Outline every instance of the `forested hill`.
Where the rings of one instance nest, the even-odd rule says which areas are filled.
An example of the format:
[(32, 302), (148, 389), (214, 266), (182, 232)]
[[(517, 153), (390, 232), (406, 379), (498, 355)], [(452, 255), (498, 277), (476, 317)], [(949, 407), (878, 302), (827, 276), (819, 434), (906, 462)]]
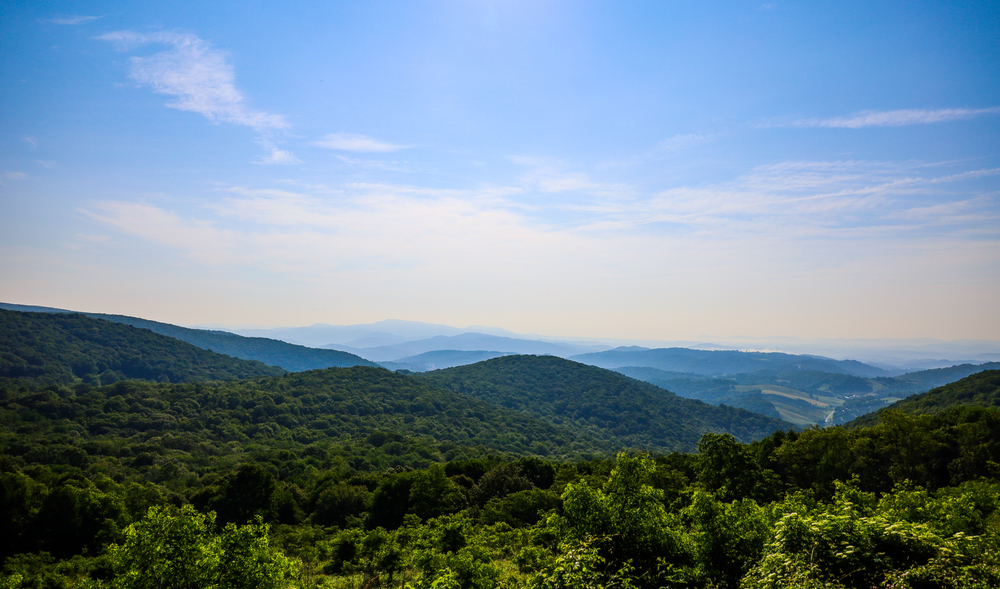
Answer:
[(629, 378), (611, 371), (552, 356), (527, 356), (522, 355), (497, 358), (475, 364), (420, 374), (414, 377), (429, 383), (578, 430), (622, 448), (638, 448), (653, 451), (691, 451), (705, 432), (730, 433), (739, 440), (748, 441), (764, 437), (777, 430), (786, 430), (792, 427), (789, 423), (737, 408), (712, 406), (699, 401), (679, 397), (661, 388)]
[(1000, 362), (990, 362), (982, 364), (962, 364), (949, 367), (925, 370), (908, 373), (896, 377), (888, 378), (884, 377), (873, 379), (874, 383), (882, 386), (885, 390), (900, 393), (925, 392), (932, 388), (945, 385), (974, 374), (987, 370), (995, 370), (1000, 369)]
[(728, 375), (766, 371), (788, 372), (793, 371), (818, 371), (867, 377), (883, 376), (887, 374), (884, 370), (853, 360), (838, 360), (817, 356), (768, 352), (718, 351), (698, 350), (683, 348), (638, 349), (630, 347), (573, 356), (569, 359), (604, 368), (613, 369), (627, 366), (648, 367), (670, 372), (691, 373), (699, 375)]
[(29, 313), (0, 310), (0, 384), (34, 387), (82, 383), (97, 386), (127, 379), (173, 382), (186, 382), (200, 380), (232, 380), (250, 377), (282, 374), (284, 370), (258, 362), (243, 360), (205, 350), (182, 341), (143, 329), (75, 314)]
[[(277, 366), (293, 372), (331, 367), (376, 366), (375, 363), (350, 353), (335, 350), (311, 348), (262, 337), (246, 337), (221, 331), (194, 329), (128, 316), (93, 313), (80, 313), (87, 316), (147, 329), (156, 333), (180, 340), (201, 348), (245, 360), (256, 360), (271, 366)], [(9, 304), (0, 304), (0, 308), (15, 310), (42, 310), (48, 313), (68, 313), (64, 310), (39, 307), (27, 307)]]
[(958, 406), (1000, 407), (1000, 370), (986, 370), (921, 394), (911, 396), (895, 403), (875, 413), (869, 413), (849, 423), (846, 427), (863, 427), (872, 426), (878, 423), (880, 412), (894, 410), (916, 414), (937, 414)]
[[(356, 367), (310, 371), (224, 383), (159, 384), (130, 381), (66, 394), (50, 391), (8, 391), (0, 387), (0, 424), (13, 425), (6, 438), (6, 452), (16, 454), (28, 451), (29, 439), (37, 439), (33, 444), (55, 444), (58, 448), (48, 451), (31, 450), (36, 454), (73, 452), (83, 462), (106, 460), (109, 456), (131, 458), (153, 445), (160, 448), (151, 463), (170, 464), (171, 477), (184, 477), (201, 470), (207, 457), (271, 448), (291, 451), (290, 458), (310, 444), (370, 443), (383, 449), (384, 456), (361, 456), (356, 467), (364, 470), (397, 466), (424, 466), (455, 457), (454, 448), (479, 446), (497, 452), (551, 455), (554, 459), (613, 452), (615, 448), (565, 428), (454, 392), (435, 389), (415, 379), (380, 368)], [(71, 451), (65, 445), (78, 446), (85, 438), (56, 434), (67, 431), (85, 433), (92, 439), (108, 440), (110, 445), (88, 444)], [(164, 452), (163, 445), (182, 452)], [(129, 452), (127, 446), (141, 448)]]

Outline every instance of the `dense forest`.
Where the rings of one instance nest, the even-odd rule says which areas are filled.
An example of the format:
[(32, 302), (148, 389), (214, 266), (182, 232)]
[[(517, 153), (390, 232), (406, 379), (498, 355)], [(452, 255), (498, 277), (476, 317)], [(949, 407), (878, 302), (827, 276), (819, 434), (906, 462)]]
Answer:
[[(677, 440), (691, 435), (682, 421), (653, 423), (669, 413), (669, 393), (603, 370), (553, 358), (511, 356), (418, 377), (370, 367), (338, 368), (227, 380), (202, 369), (196, 360), (152, 340), (149, 354), (190, 381), (171, 383), (126, 379), (102, 386), (69, 370), (72, 378), (11, 377), (0, 382), (0, 588), (148, 588), (409, 587), (413, 589), (572, 588), (982, 588), (1000, 586), (1000, 372), (982, 372), (845, 427), (780, 429), (760, 433), (703, 429), (685, 452), (648, 441), (677, 427)], [(53, 376), (90, 354), (99, 368), (142, 343), (92, 332), (79, 347), (47, 345), (48, 339), (27, 340)], [(78, 316), (64, 315), (59, 338), (93, 326)], [(748, 412), (728, 410), (735, 423)], [(596, 412), (605, 403), (615, 411)]]
[[(185, 342), (202, 349), (249, 361), (257, 361), (293, 372), (330, 367), (375, 366), (375, 363), (350, 353), (336, 350), (313, 348), (262, 337), (246, 337), (222, 331), (195, 329), (128, 316), (96, 313), (78, 313), (90, 318), (135, 327)], [(0, 310), (7, 309), (12, 312), (19, 312), (23, 309), (44, 310), (45, 315), (77, 314), (55, 309), (6, 304), (0, 304)]]
[[(1000, 407), (1000, 370), (994, 369), (979, 372), (952, 384), (936, 388), (924, 393), (910, 396), (895, 403), (882, 411), (891, 410), (917, 414), (926, 414), (939, 413), (958, 406), (983, 406)], [(861, 416), (849, 424), (853, 427), (874, 425), (878, 419), (878, 413)]]
[[(122, 382), (107, 387), (3, 392), (0, 473), (3, 581), (8, 587), (148, 587), (167, 573), (176, 587), (189, 586), (642, 587), (995, 587), (1000, 581), (1000, 409), (967, 406), (927, 416), (885, 411), (876, 426), (780, 432), (744, 445), (727, 434), (705, 434), (696, 453), (630, 454), (586, 460), (556, 461), (434, 439), (445, 430), (414, 438), (387, 428), (339, 438), (297, 439), (296, 428), (268, 427), (280, 419), (263, 417), (286, 402), (279, 383), (290, 380), (285, 398), (315, 387), (317, 399), (345, 394), (359, 374), (377, 373), (385, 390), (408, 386), (421, 393), (431, 390), (411, 378), (377, 369), (355, 368), (232, 383), (174, 385)], [(239, 424), (223, 422), (228, 407), (244, 415)], [(188, 417), (166, 418), (187, 403)], [(193, 580), (174, 579), (174, 570), (184, 570)], [(468, 414), (450, 416), (462, 425), (471, 420)], [(249, 391), (266, 391), (274, 405)], [(257, 403), (251, 410), (241, 403), (251, 397)], [(358, 416), (372, 409), (358, 404)]]
[(187, 382), (199, 380), (233, 380), (250, 377), (283, 374), (284, 370), (258, 362), (243, 360), (210, 352), (187, 343), (146, 330), (74, 314), (24, 313), (0, 310), (0, 382), (12, 386), (26, 386), (71, 385), (81, 383), (97, 386), (127, 379), (138, 379), (165, 382)]
[(717, 407), (694, 400), (683, 398), (661, 388), (623, 376), (615, 372), (552, 356), (519, 356), (500, 357), (470, 365), (423, 373), (417, 376), (423, 381), (503, 407), (517, 410), (552, 423), (591, 433), (595, 437), (609, 440), (619, 448), (639, 448), (658, 451), (693, 450), (702, 434), (708, 432), (729, 432), (742, 442), (757, 439), (778, 429), (788, 429), (791, 424), (733, 407)]

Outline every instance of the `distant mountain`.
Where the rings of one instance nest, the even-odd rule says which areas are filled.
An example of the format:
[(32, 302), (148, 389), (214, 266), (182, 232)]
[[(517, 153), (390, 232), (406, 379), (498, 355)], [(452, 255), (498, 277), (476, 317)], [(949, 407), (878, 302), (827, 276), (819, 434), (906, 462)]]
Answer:
[(890, 378), (878, 378), (874, 381), (889, 391), (899, 393), (925, 392), (929, 389), (951, 383), (966, 377), (983, 371), (1000, 369), (1000, 362), (989, 362), (982, 364), (963, 364), (947, 367), (913, 372)]
[(563, 357), (604, 348), (604, 346), (588, 346), (546, 341), (518, 339), (479, 333), (464, 333), (453, 336), (440, 336), (388, 346), (360, 349), (343, 346), (326, 346), (332, 348), (362, 354), (367, 358), (379, 362), (394, 361), (428, 352), (445, 350), (458, 351), (476, 351), (489, 350), (507, 354), (553, 355)]
[(551, 423), (582, 432), (621, 448), (638, 448), (656, 451), (691, 451), (705, 432), (727, 432), (744, 441), (761, 438), (775, 431), (794, 427), (789, 423), (733, 407), (717, 407), (681, 397), (655, 386), (635, 380), (614, 372), (551, 356), (518, 356), (501, 357), (475, 364), (414, 375), (425, 382), (546, 420)]
[(938, 414), (958, 406), (1000, 407), (1000, 370), (985, 370), (924, 393), (910, 396), (874, 413), (864, 415), (848, 423), (845, 427), (868, 427), (879, 423), (878, 413), (889, 410), (894, 410), (916, 414)]
[(407, 370), (413, 372), (423, 372), (471, 364), (506, 355), (502, 352), (486, 351), (438, 350), (396, 360), (392, 362), (381, 362), (381, 366), (391, 370)]
[(498, 328), (477, 326), (458, 328), (446, 325), (402, 320), (384, 320), (370, 324), (340, 325), (316, 324), (305, 327), (259, 329), (236, 329), (231, 331), (238, 334), (253, 337), (265, 337), (313, 347), (324, 347), (330, 345), (340, 345), (355, 348), (365, 348), (392, 345), (414, 340), (431, 338), (437, 336), (452, 336), (470, 332), (477, 332), (506, 337), (518, 337), (515, 333)]
[[(192, 329), (128, 316), (93, 313), (80, 313), (86, 316), (139, 327), (189, 343), (197, 347), (245, 360), (256, 360), (271, 366), (277, 366), (293, 372), (329, 367), (376, 366), (375, 363), (354, 354), (334, 350), (311, 348), (265, 338), (250, 338), (226, 332)], [(47, 313), (74, 313), (66, 310), (39, 307), (32, 309), (43, 309)], [(0, 309), (21, 310), (22, 305), (0, 304)]]
[(884, 376), (888, 374), (885, 370), (851, 360), (840, 361), (817, 356), (788, 354), (775, 352), (754, 352), (703, 350), (695, 350), (684, 348), (637, 349), (633, 347), (615, 349), (572, 356), (568, 359), (604, 368), (614, 369), (626, 366), (649, 367), (670, 372), (691, 373), (704, 376), (719, 375), (728, 375), (766, 371), (780, 372), (803, 371), (818, 371), (866, 377)]
[(76, 314), (29, 313), (0, 310), (0, 383), (17, 386), (23, 384), (35, 387), (84, 383), (97, 386), (127, 379), (136, 379), (167, 382), (185, 382), (211, 380), (233, 380), (259, 376), (283, 375), (284, 370), (254, 361), (243, 360), (211, 352), (173, 338), (131, 326)]
[(954, 381), (984, 370), (1000, 368), (1000, 362), (979, 365), (967, 364), (906, 374), (896, 377), (865, 378), (852, 375), (808, 370), (777, 372), (769, 370), (718, 377), (709, 377), (691, 373), (667, 372), (655, 368), (627, 366), (614, 369), (627, 375), (673, 391), (682, 396), (697, 399), (714, 404), (727, 404), (770, 415), (769, 406), (780, 413), (782, 418), (802, 426), (824, 423), (828, 425), (843, 424), (859, 416), (879, 409), (903, 397)]

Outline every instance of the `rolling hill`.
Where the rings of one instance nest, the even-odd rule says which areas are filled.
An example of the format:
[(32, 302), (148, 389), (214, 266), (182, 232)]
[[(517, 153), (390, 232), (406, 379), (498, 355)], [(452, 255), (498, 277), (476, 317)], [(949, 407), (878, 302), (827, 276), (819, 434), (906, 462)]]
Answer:
[(471, 364), (509, 354), (500, 352), (486, 351), (437, 350), (409, 357), (403, 358), (390, 362), (381, 362), (382, 367), (392, 370), (405, 370), (415, 372), (422, 372)]
[(169, 337), (131, 326), (74, 314), (28, 313), (0, 310), (0, 382), (13, 386), (26, 385), (31, 387), (83, 383), (97, 386), (127, 379), (173, 382), (187, 382), (199, 380), (231, 380), (259, 376), (272, 376), (285, 373), (282, 369), (215, 353)]
[[(187, 328), (129, 316), (94, 313), (79, 313), (89, 317), (144, 328), (159, 334), (178, 339), (203, 349), (245, 360), (255, 360), (293, 372), (331, 367), (376, 366), (373, 362), (351, 353), (335, 350), (312, 348), (260, 337), (245, 337), (227, 332)], [(6, 304), (0, 304), (0, 309), (15, 310), (42, 310), (47, 313), (61, 314), (73, 312), (57, 309)]]
[(737, 408), (712, 406), (695, 400), (685, 399), (658, 387), (629, 378), (614, 372), (551, 356), (521, 356), (500, 357), (475, 364), (419, 374), (414, 377), (434, 386), (464, 394), (583, 432), (622, 448), (637, 448), (655, 451), (692, 451), (703, 433), (710, 432), (727, 432), (744, 441), (760, 438), (780, 429), (789, 429), (792, 424)]
[[(452, 391), (435, 388), (424, 382), (380, 368), (353, 367), (326, 369), (228, 382), (169, 384), (123, 381), (64, 398), (49, 390), (13, 392), (0, 399), (0, 424), (17, 424), (17, 436), (49, 438), (52, 428), (73, 429), (101, 438), (119, 438), (138, 445), (149, 439), (172, 436), (193, 440), (177, 447), (195, 450), (199, 439), (221, 451), (231, 452), (230, 442), (237, 442), (236, 449), (298, 447), (310, 443), (361, 443), (379, 431), (387, 441), (416, 439), (427, 449), (403, 458), (413, 448), (403, 443), (382, 450), (399, 458), (394, 464), (429, 464), (442, 459), (452, 448), (479, 446), (493, 451), (568, 457), (586, 453), (609, 453), (617, 449), (602, 440)], [(176, 466), (185, 470), (197, 469), (181, 455)], [(96, 454), (113, 450), (94, 446)], [(14, 432), (8, 430), (7, 446), (17, 441), (8, 437)]]
[(915, 414), (938, 414), (956, 407), (971, 406), (1000, 408), (1000, 370), (985, 370), (951, 383), (921, 394), (916, 394), (901, 400), (877, 412), (864, 415), (845, 425), (849, 427), (868, 427), (878, 423), (879, 415), (882, 411), (895, 410)]
[(824, 423), (830, 425), (843, 424), (859, 416), (879, 409), (903, 397), (954, 381), (977, 372), (1000, 367), (1000, 363), (989, 363), (981, 365), (963, 364), (946, 368), (927, 370), (891, 377), (866, 378), (846, 374), (807, 370), (781, 372), (769, 370), (721, 377), (706, 376), (690, 373), (670, 372), (648, 367), (628, 366), (617, 368), (618, 372), (673, 391), (682, 396), (712, 403), (741, 407), (767, 415), (773, 415), (768, 409), (775, 411), (784, 419), (801, 426)]
[(528, 354), (551, 355), (564, 357), (595, 349), (604, 349), (606, 346), (580, 345), (558, 342), (522, 339), (471, 332), (450, 336), (443, 335), (391, 345), (366, 348), (356, 348), (340, 345), (323, 346), (359, 354), (376, 361), (392, 361), (429, 352), (446, 350), (463, 351), (479, 351), (488, 350), (510, 354)]
[(805, 371), (818, 371), (866, 377), (886, 376), (886, 371), (854, 360), (835, 360), (818, 356), (788, 354), (775, 352), (747, 352), (727, 350), (697, 350), (685, 348), (670, 348), (648, 349), (633, 346), (572, 356), (568, 359), (604, 368), (614, 369), (626, 366), (654, 368), (670, 372), (691, 373), (704, 376), (728, 375), (766, 371), (782, 372)]

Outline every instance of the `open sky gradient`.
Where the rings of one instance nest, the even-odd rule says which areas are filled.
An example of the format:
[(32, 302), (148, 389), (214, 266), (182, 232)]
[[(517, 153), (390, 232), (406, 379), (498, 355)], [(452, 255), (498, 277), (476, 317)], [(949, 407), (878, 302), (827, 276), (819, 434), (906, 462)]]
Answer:
[(372, 2), (15, 2), (0, 0), (0, 301), (133, 315), (180, 324), (276, 325), (353, 324), (396, 318), (458, 325), (480, 324), (549, 335), (663, 339), (737, 335), (852, 338), (1000, 339), (1000, 4), (993, 2), (589, 2), (536, 0)]

